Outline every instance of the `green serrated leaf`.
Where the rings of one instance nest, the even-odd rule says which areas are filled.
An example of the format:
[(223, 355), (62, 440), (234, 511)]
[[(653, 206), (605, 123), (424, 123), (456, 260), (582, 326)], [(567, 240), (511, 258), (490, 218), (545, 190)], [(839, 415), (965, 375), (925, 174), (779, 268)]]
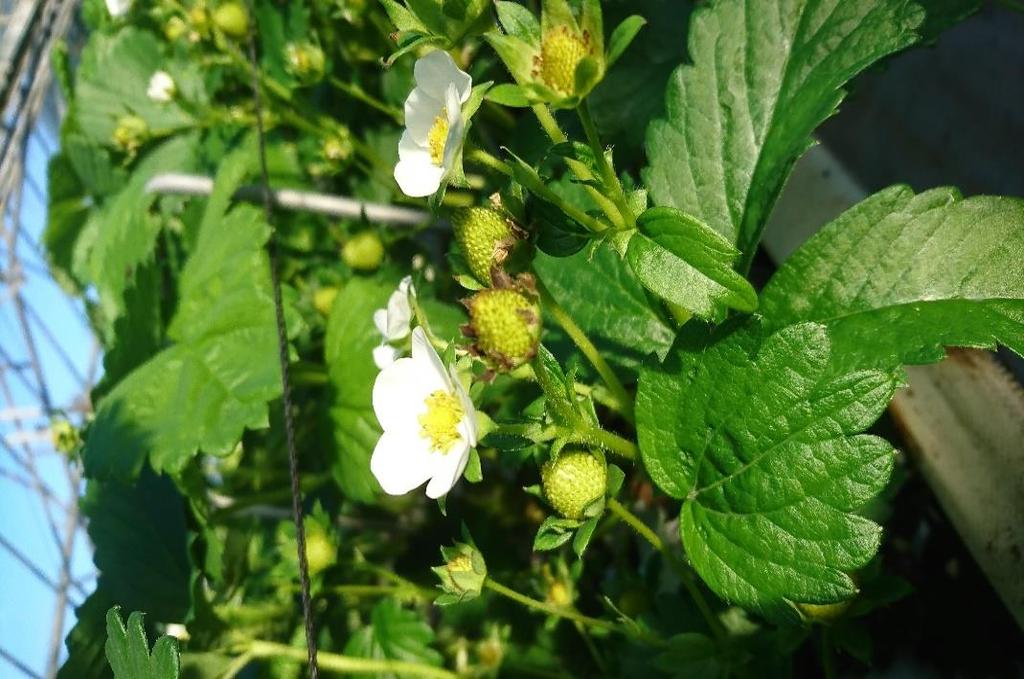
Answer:
[(192, 134), (175, 137), (163, 143), (141, 158), (126, 186), (107, 200), (99, 211), (92, 214), (94, 232), (86, 239), (84, 232), (74, 247), (83, 249), (80, 255), (83, 266), (75, 266), (75, 275), (94, 284), (106, 317), (112, 321), (123, 312), (123, 299), (126, 288), (130, 286), (134, 270), (152, 256), (162, 222), (149, 212), (157, 197), (145, 191), (145, 185), (154, 175), (166, 172), (188, 172), (194, 169), (197, 157), (198, 137)]
[(495, 4), (497, 15), (502, 28), (510, 35), (531, 44), (539, 44), (541, 39), (541, 31), (540, 24), (536, 16), (528, 9), (519, 3), (505, 0), (498, 0)]
[(152, 101), (146, 94), (148, 82), (154, 72), (165, 67), (165, 57), (161, 52), (159, 40), (151, 33), (131, 27), (112, 33), (98, 33), (92, 36), (83, 51), (75, 85), (76, 101), (72, 111), (79, 129), (96, 144), (110, 144), (119, 119), (129, 114), (141, 117), (152, 131), (165, 133), (193, 126), (194, 119), (174, 101), (162, 103)]
[(740, 253), (725, 239), (699, 220), (674, 208), (656, 208), (645, 211), (637, 220), (639, 232), (630, 238), (626, 258), (642, 284), (657, 295), (705, 319), (717, 319), (724, 316), (724, 306), (749, 313), (757, 307), (757, 294), (747, 280), (733, 270), (732, 265)]
[(57, 674), (57, 679), (110, 679), (113, 675), (105, 655), (106, 621), (106, 612), (115, 604), (108, 590), (98, 587), (82, 604), (75, 609), (76, 623), (65, 639), (67, 657)]
[(157, 476), (146, 469), (132, 486), (111, 482), (89, 481), (82, 503), (82, 511), (88, 519), (88, 533), (94, 547), (93, 560), (100, 573), (99, 588), (115, 602), (128, 608), (146, 610), (155, 619), (162, 622), (182, 622), (187, 614), (190, 602), (189, 583), (191, 568), (188, 558), (184, 503), (169, 478)]
[(902, 364), (934, 363), (945, 356), (944, 346), (991, 348), (1002, 343), (1022, 355), (1024, 351), (1024, 200), (993, 197), (962, 198), (953, 188), (936, 189), (915, 195), (909, 187), (896, 186), (877, 193), (838, 217), (788, 259), (762, 292), (762, 301), (766, 322), (772, 329), (809, 320), (827, 325), (833, 348), (831, 370), (837, 373), (860, 368), (896, 369)]
[(353, 279), (342, 290), (335, 300), (328, 322), (325, 343), (325, 354), (333, 395), (330, 408), (336, 447), (333, 473), (346, 496), (357, 501), (370, 502), (381, 490), (369, 467), (370, 456), (381, 433), (372, 405), (372, 390), (378, 371), (372, 357), (372, 351), (383, 339), (373, 323), (374, 310), (386, 307), (388, 299), (395, 289), (396, 282), (367, 279)]
[(620, 363), (636, 366), (640, 358), (649, 355), (664, 357), (674, 340), (675, 332), (648, 297), (634, 273), (610, 247), (599, 247), (590, 258), (587, 252), (579, 252), (570, 257), (556, 258), (538, 252), (534, 262), (535, 270), (553, 296), (609, 357)]
[(379, 0), (383, 6), (389, 18), (398, 30), (403, 32), (412, 31), (423, 33), (427, 33), (429, 29), (404, 6), (395, 0)]
[(811, 132), (833, 113), (844, 95), (844, 83), (874, 62), (915, 42), (915, 29), (923, 20), (924, 12), (910, 0), (882, 0), (875, 2), (853, 2), (846, 0), (725, 0), (697, 9), (690, 24), (689, 51), (693, 63), (677, 68), (666, 94), (666, 117), (649, 125), (646, 146), (650, 164), (643, 175), (656, 205), (673, 206), (697, 217), (736, 244), (743, 253), (738, 270), (747, 270), (769, 213), (796, 159), (811, 145)]
[(73, 257), (76, 244), (85, 226), (90, 213), (90, 205), (83, 186), (67, 154), (61, 153), (51, 157), (47, 167), (47, 186), (48, 198), (46, 227), (42, 237), (51, 271), (58, 282), (67, 289), (76, 290), (82, 287), (82, 282), (73, 273)]
[(156, 471), (180, 471), (198, 451), (224, 456), (234, 448), (244, 429), (267, 427), (267, 402), (281, 395), (276, 325), (267, 256), (263, 246), (271, 232), (256, 206), (246, 205), (223, 212), (254, 158), (248, 145), (224, 160), (200, 228), (198, 242), (180, 277), (178, 309), (168, 328), (168, 338), (175, 343), (133, 371), (102, 399), (82, 453), (89, 477), (130, 479), (136, 476), (147, 459)]
[(796, 324), (769, 336), (756, 318), (739, 327), (734, 323), (711, 336), (694, 327), (683, 333), (665, 365), (642, 372), (637, 400), (638, 436), (644, 463), (656, 485), (682, 502), (680, 531), (688, 557), (704, 581), (724, 599), (773, 617), (792, 617), (791, 602), (828, 603), (851, 597), (858, 591), (848, 574), (867, 563), (879, 547), (880, 527), (853, 512), (884, 488), (893, 465), (893, 448), (881, 438), (858, 434), (874, 422), (890, 401), (897, 384), (891, 373), (860, 371), (837, 376), (829, 371), (832, 351), (825, 326), (811, 323)]
[(108, 611), (106, 618), (107, 639), (105, 648), (107, 658), (113, 671), (115, 679), (179, 679), (179, 660), (176, 639), (165, 635), (158, 639), (151, 652), (143, 625), (143, 614), (139, 612), (131, 612), (126, 625), (121, 619), (119, 607), (115, 606)]
[(358, 630), (349, 640), (344, 649), (345, 654), (366, 658), (411, 662), (440, 667), (443, 658), (439, 652), (432, 647), (434, 640), (433, 630), (421, 616), (415, 611), (403, 609), (399, 603), (392, 599), (383, 599), (375, 605), (371, 613), (370, 624)]

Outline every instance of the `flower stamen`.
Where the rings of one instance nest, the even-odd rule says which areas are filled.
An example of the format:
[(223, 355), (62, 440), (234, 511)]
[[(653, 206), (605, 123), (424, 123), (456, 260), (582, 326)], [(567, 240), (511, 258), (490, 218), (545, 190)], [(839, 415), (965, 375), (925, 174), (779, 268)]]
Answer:
[(444, 107), (435, 119), (433, 124), (428, 134), (427, 144), (431, 159), (434, 165), (441, 167), (443, 164), (444, 153), (449, 129), (449, 124), (447, 112), (447, 107)]
[(428, 395), (425, 401), (427, 411), (418, 418), (421, 428), (421, 436), (430, 442), (430, 448), (431, 452), (447, 453), (453, 444), (462, 437), (457, 428), (464, 415), (464, 411), (460, 402), (452, 393), (444, 390), (437, 390)]

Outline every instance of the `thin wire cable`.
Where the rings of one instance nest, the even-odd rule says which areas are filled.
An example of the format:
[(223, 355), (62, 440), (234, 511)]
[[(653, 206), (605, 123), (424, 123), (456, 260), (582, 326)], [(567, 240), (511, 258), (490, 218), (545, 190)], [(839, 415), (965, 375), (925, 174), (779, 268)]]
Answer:
[[(291, 486), (292, 512), (295, 526), (304, 622), (307, 646), (310, 679), (318, 679), (319, 675), (316, 640), (310, 592), (310, 580), (306, 553), (301, 491), (294, 431), (289, 373), (289, 361), (286, 322), (284, 316), (276, 239), (276, 231), (272, 227), (268, 245), (278, 340), (279, 360), (282, 379), (282, 399)], [(248, 37), (248, 49), (250, 62), (258, 144), (264, 213), (268, 224), (272, 224), (273, 205), (266, 156), (262, 102), (255, 43), (256, 26), (254, 21)], [(251, 2), (247, 2), (249, 13), (253, 15)]]
[(42, 679), (42, 677), (26, 665), (19, 660), (4, 648), (0, 645), (0, 658), (4, 659), (8, 663), (23, 674), (31, 679)]

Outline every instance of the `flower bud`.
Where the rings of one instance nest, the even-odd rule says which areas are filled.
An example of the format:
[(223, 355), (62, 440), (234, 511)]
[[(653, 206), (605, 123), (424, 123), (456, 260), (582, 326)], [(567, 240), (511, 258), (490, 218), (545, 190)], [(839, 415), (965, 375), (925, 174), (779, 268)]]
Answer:
[(64, 419), (56, 419), (51, 424), (50, 430), (52, 443), (54, 447), (57, 451), (66, 455), (70, 455), (76, 451), (82, 442), (81, 437), (78, 430), (68, 421)]
[(289, 71), (304, 84), (312, 84), (317, 82), (323, 77), (325, 69), (325, 56), (323, 50), (318, 46), (311, 43), (289, 43), (285, 49), (286, 62)]
[(442, 547), (441, 551), (446, 564), (430, 569), (440, 578), (441, 588), (444, 592), (435, 602), (438, 606), (470, 600), (479, 596), (487, 575), (486, 564), (481, 553), (471, 544), (456, 542), (453, 547)]
[(241, 3), (232, 1), (219, 5), (213, 14), (213, 20), (216, 26), (227, 36), (237, 39), (243, 39), (248, 35), (249, 25), (249, 18), (247, 10)]
[(463, 327), (464, 334), (475, 339), (474, 347), (477, 352), (490, 360), (500, 369), (510, 371), (531, 360), (536, 353), (542, 327), (540, 309), (535, 297), (527, 290), (509, 287), (480, 290), (466, 302), (469, 313), (470, 323)]
[(451, 216), (454, 233), (473, 275), (482, 283), (489, 285), (493, 284), (491, 271), (494, 266), (500, 267), (518, 240), (511, 223), (500, 211), (489, 207), (471, 207), (454, 210)]
[(112, 142), (121, 151), (130, 156), (135, 154), (148, 137), (149, 130), (146, 121), (139, 116), (127, 115), (119, 119), (112, 136)]
[(346, 265), (355, 270), (367, 272), (376, 270), (382, 264), (384, 256), (384, 247), (379, 236), (373, 231), (363, 231), (351, 237), (344, 245), (342, 251), (342, 258)]
[(204, 36), (209, 32), (210, 26), (210, 15), (204, 5), (197, 5), (189, 10), (187, 17), (188, 23), (194, 33), (198, 35)]
[(184, 20), (177, 16), (170, 18), (164, 26), (164, 34), (168, 41), (175, 42), (187, 33), (188, 27)]
[(567, 451), (544, 464), (541, 470), (542, 487), (546, 497), (554, 509), (566, 518), (577, 520), (583, 518), (584, 512), (589, 505), (604, 495), (607, 482), (607, 470), (605, 464), (595, 456), (583, 451)]
[(354, 149), (350, 133), (346, 128), (323, 140), (321, 151), (323, 158), (330, 163), (343, 163), (351, 157)]

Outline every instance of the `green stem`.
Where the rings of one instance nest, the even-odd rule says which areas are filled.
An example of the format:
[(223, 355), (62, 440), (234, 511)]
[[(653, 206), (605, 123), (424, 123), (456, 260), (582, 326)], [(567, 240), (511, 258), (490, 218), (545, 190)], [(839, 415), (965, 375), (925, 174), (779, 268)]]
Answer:
[(350, 83), (346, 83), (335, 76), (331, 76), (328, 81), (332, 86), (353, 98), (391, 117), (398, 125), (404, 125), (404, 113), (395, 107), (389, 105), (375, 98), (357, 85)]
[(221, 675), (221, 679), (234, 679), (254, 658), (252, 654), (248, 652), (246, 652), (234, 659)]
[(593, 365), (613, 396), (620, 405), (620, 411), (627, 420), (631, 423), (635, 421), (633, 400), (617, 376), (593, 343), (589, 339), (583, 331), (553, 297), (544, 285), (540, 278), (536, 276), (536, 282), (542, 305), (559, 324), (570, 338)]
[(409, 599), (413, 598), (428, 602), (435, 598), (435, 592), (413, 585), (358, 585), (351, 584), (347, 585), (337, 585), (324, 588), (327, 592), (343, 596), (359, 597), (392, 596)]
[(541, 126), (550, 139), (556, 144), (567, 142), (567, 137), (560, 128), (552, 113), (545, 104), (536, 104), (531, 107)]
[(582, 614), (574, 607), (568, 607), (558, 606), (537, 600), (522, 594), (488, 577), (484, 582), (484, 587), (525, 606), (530, 609), (563, 618), (591, 629), (600, 629), (633, 637), (638, 640), (653, 646), (665, 646), (665, 641), (659, 637), (636, 628), (627, 627), (611, 621), (592, 617)]
[(544, 427), (538, 424), (531, 423), (499, 425), (496, 433), (511, 436), (518, 436), (529, 439), (537, 443), (541, 443), (559, 438), (566, 438), (569, 442), (597, 447), (630, 460), (636, 459), (639, 453), (636, 444), (629, 440), (611, 432), (595, 427), (572, 428), (555, 425)]
[(477, 148), (466, 151), (465, 159), (488, 168), (506, 176), (512, 178), (514, 173), (511, 166), (486, 151), (482, 149)]
[(655, 532), (627, 508), (614, 498), (609, 498), (606, 505), (610, 511), (630, 527), (656, 550), (663, 554), (678, 575), (700, 611), (713, 635), (720, 643), (726, 639), (727, 633), (721, 622), (713, 611), (697, 585), (692, 570), (664, 542)]
[[(554, 144), (561, 144), (567, 142), (567, 137), (558, 124), (553, 115), (545, 104), (537, 104), (531, 108), (545, 132)], [(615, 204), (593, 186), (586, 185), (586, 191), (608, 217), (616, 228), (625, 228), (626, 224), (623, 221)], [(595, 178), (586, 165), (574, 159), (569, 158), (566, 162), (570, 169), (577, 178), (583, 181), (589, 181)]]
[(837, 675), (836, 670), (833, 645), (829, 628), (826, 626), (822, 626), (821, 631), (821, 648), (820, 648), (822, 668), (825, 679), (835, 679)]
[(527, 607), (541, 612), (570, 620), (587, 626), (610, 631), (621, 631), (616, 623), (584, 615), (574, 608), (558, 606), (537, 600), (520, 593), (488, 577), (484, 582), (484, 587)]
[(589, 144), (594, 154), (596, 164), (605, 184), (613, 194), (611, 197), (628, 228), (636, 228), (636, 221), (620, 182), (606, 157), (595, 125), (590, 114), (588, 103), (584, 100), (577, 108), (577, 112)]
[(575, 442), (596, 446), (630, 460), (634, 460), (638, 457), (639, 451), (637, 445), (631, 441), (614, 433), (595, 427), (576, 431)]
[(542, 178), (531, 168), (524, 166), (531, 174), (516, 176), (512, 166), (497, 158), (483, 149), (476, 148), (466, 152), (464, 158), (468, 161), (477, 163), (511, 178), (515, 178), (529, 190), (543, 199), (557, 206), (570, 217), (594, 232), (605, 231), (608, 227), (565, 200), (546, 186)]
[[(403, 675), (441, 679), (458, 679), (458, 675), (448, 670), (442, 668), (411, 662), (355, 657), (321, 651), (316, 655), (321, 670), (341, 674), (350, 674), (365, 673)], [(304, 664), (307, 660), (307, 650), (267, 641), (255, 640), (249, 643), (247, 654), (254, 658), (279, 658)]]

